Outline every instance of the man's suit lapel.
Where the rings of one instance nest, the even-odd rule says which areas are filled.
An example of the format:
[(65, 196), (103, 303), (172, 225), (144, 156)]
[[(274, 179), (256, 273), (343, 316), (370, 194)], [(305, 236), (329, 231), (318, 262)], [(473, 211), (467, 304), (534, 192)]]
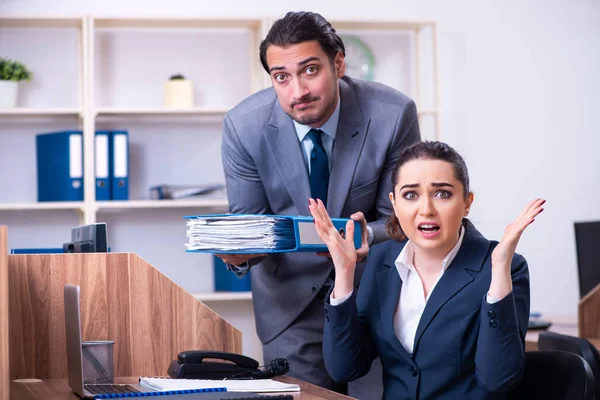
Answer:
[(399, 300), (402, 282), (394, 263), (403, 246), (401, 242), (396, 246), (392, 246), (384, 263), (384, 267), (376, 275), (381, 319), (384, 329), (384, 334), (388, 341), (403, 359), (412, 364), (410, 356), (397, 337), (394, 328), (394, 317)]
[(476, 230), (472, 224), (468, 223), (460, 250), (433, 290), (420, 319), (416, 334), (413, 352), (413, 354), (417, 354), (419, 342), (423, 335), (435, 316), (444, 304), (474, 280), (473, 273), (480, 272), (485, 260), (489, 246), (489, 242)]
[(330, 215), (336, 217), (340, 216), (349, 191), (369, 126), (370, 118), (364, 118), (354, 91), (345, 81), (339, 79), (341, 104), (340, 114), (333, 152), (333, 165), (329, 182), (327, 211)]
[(309, 215), (308, 199), (311, 195), (308, 171), (304, 158), (303, 151), (297, 135), (291, 118), (285, 113), (276, 100), (273, 112), (266, 135), (269, 148), (280, 175), (300, 215)]

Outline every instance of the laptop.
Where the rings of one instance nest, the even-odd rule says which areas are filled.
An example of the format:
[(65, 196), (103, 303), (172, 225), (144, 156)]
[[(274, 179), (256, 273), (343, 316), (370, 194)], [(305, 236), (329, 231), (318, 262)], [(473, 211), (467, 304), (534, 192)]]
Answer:
[(72, 391), (76, 393), (83, 398), (94, 398), (98, 395), (124, 393), (134, 393), (151, 391), (138, 385), (106, 384), (85, 384), (83, 373), (83, 349), (81, 337), (80, 304), (80, 287), (74, 285), (66, 284), (64, 287), (64, 304), (66, 336), (67, 364), (69, 385)]
[(116, 384), (112, 383), (100, 384), (85, 384), (83, 373), (83, 349), (81, 337), (80, 302), (80, 286), (65, 284), (64, 289), (64, 303), (68, 378), (70, 389), (84, 399), (149, 396), (169, 393), (168, 399), (173, 400), (224, 400), (228, 399), (235, 400), (293, 400), (292, 395), (264, 395), (246, 392), (223, 392), (217, 391), (213, 392), (193, 393), (185, 392), (180, 394), (173, 392), (168, 393), (155, 391), (151, 389), (143, 387), (138, 384)]

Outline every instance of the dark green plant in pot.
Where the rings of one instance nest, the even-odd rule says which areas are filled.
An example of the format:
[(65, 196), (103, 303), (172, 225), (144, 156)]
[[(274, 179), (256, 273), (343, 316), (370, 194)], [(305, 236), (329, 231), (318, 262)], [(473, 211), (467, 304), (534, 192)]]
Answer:
[(0, 57), (0, 80), (15, 81), (29, 81), (32, 76), (31, 72), (23, 63), (6, 58)]

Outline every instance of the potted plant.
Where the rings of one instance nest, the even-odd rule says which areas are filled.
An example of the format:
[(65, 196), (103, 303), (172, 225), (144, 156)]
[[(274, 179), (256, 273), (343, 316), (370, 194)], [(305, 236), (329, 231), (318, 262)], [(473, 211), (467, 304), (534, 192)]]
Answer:
[(11, 108), (16, 106), (18, 83), (21, 81), (27, 81), (31, 79), (32, 74), (26, 66), (20, 62), (6, 58), (0, 57), (0, 108)]
[(171, 75), (169, 80), (165, 83), (164, 94), (164, 103), (166, 107), (183, 108), (194, 107), (194, 90), (192, 81), (188, 80), (181, 74)]

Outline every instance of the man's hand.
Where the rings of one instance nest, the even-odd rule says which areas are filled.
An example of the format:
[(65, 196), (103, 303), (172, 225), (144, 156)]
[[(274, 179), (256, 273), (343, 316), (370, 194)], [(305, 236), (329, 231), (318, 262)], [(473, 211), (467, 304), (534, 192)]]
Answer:
[(351, 215), (350, 218), (356, 222), (360, 222), (361, 226), (361, 232), (362, 240), (361, 247), (356, 250), (357, 258), (358, 262), (362, 261), (368, 254), (369, 251), (368, 236), (367, 222), (362, 212), (358, 212)]
[(237, 266), (241, 265), (254, 258), (263, 257), (267, 254), (214, 254), (218, 257), (225, 263)]
[[(360, 222), (361, 226), (361, 234), (362, 240), (361, 247), (356, 250), (356, 256), (357, 262), (361, 262), (368, 255), (369, 250), (367, 222), (362, 212), (358, 212), (351, 215), (350, 217), (353, 221)], [(330, 252), (324, 251), (326, 252), (317, 252), (316, 255), (323, 256), (328, 258), (332, 258)]]

